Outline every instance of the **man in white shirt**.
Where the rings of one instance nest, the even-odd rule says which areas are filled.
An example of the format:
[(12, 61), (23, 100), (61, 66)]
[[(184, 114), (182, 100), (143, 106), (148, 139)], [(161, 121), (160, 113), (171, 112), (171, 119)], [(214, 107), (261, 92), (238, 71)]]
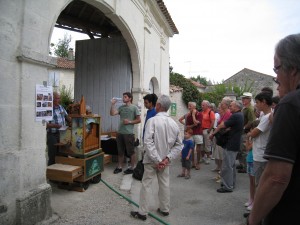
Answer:
[(144, 165), (144, 172), (140, 194), (139, 211), (131, 211), (131, 216), (138, 219), (143, 220), (147, 219), (148, 208), (153, 178), (157, 177), (159, 188), (159, 204), (158, 213), (164, 216), (168, 216), (170, 208), (170, 197), (169, 174), (169, 161), (179, 156), (183, 146), (180, 136), (180, 131), (178, 126), (174, 120), (170, 118), (167, 112), (171, 104), (170, 97), (163, 95), (158, 98), (156, 105), (156, 115), (148, 120), (145, 129), (144, 140), (145, 152), (143, 161)]
[[(263, 158), (266, 147), (270, 132), (271, 125), (269, 119), (270, 113), (271, 115), (272, 96), (270, 93), (266, 92), (261, 92), (255, 97), (256, 107), (257, 107), (259, 111), (263, 112), (263, 114), (260, 119), (258, 126), (251, 131), (247, 133), (247, 137), (250, 138), (249, 137), (253, 138), (253, 165), (255, 180), (255, 185), (258, 186), (259, 181), (262, 174), (265, 168), (267, 161), (267, 160)], [(247, 209), (250, 210), (252, 209), (252, 202), (248, 207)]]

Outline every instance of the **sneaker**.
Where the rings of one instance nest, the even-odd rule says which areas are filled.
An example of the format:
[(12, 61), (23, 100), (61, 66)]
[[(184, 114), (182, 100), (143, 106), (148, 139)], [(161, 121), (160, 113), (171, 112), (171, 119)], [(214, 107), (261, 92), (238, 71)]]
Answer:
[(247, 173), (246, 169), (240, 169), (239, 168), (238, 173)]
[(247, 207), (252, 204), (252, 201), (248, 200), (244, 205), (246, 207)]
[(231, 193), (232, 191), (233, 190), (228, 190), (224, 188), (220, 188), (216, 190), (218, 191), (216, 192), (221, 193)]
[(250, 214), (250, 212), (247, 212), (243, 214), (244, 218), (247, 218)]
[(191, 177), (192, 176), (189, 175), (185, 176), (185, 179), (190, 179)]
[(157, 212), (163, 216), (169, 216), (169, 212), (164, 212), (160, 210), (160, 207), (159, 209), (158, 207)]
[(206, 165), (210, 164), (210, 163), (209, 159), (206, 159), (205, 162)]
[(128, 169), (124, 171), (125, 176), (126, 175), (129, 174), (133, 174), (133, 169), (128, 168)]
[(200, 163), (204, 163), (206, 161), (202, 158), (199, 162)]
[(122, 172), (122, 168), (118, 168), (118, 166), (114, 171), (114, 172), (112, 173), (117, 174), (121, 172)]
[(250, 204), (247, 208), (248, 211), (251, 211), (253, 206), (253, 204)]
[(180, 174), (176, 176), (180, 178), (181, 177), (185, 177), (185, 175), (184, 174)]
[(243, 169), (244, 168), (243, 165), (240, 164), (236, 166), (236, 169)]
[(132, 212), (130, 213), (132, 217), (137, 218), (135, 219), (139, 219), (144, 221), (148, 218), (146, 217), (148, 216), (139, 214), (139, 212), (134, 211), (130, 211)]

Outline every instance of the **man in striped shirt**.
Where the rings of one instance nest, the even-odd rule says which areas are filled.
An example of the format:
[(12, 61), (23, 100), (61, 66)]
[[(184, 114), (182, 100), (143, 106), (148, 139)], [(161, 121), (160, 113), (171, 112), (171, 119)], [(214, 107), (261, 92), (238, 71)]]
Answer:
[(53, 92), (53, 118), (50, 122), (49, 120), (46, 127), (47, 129), (47, 136), (48, 156), (48, 166), (54, 164), (55, 164), (55, 157), (58, 151), (58, 147), (55, 144), (59, 143), (59, 130), (62, 126), (66, 126), (66, 120), (70, 122), (70, 118), (69, 118), (67, 113), (63, 106), (60, 105), (60, 94), (57, 92)]

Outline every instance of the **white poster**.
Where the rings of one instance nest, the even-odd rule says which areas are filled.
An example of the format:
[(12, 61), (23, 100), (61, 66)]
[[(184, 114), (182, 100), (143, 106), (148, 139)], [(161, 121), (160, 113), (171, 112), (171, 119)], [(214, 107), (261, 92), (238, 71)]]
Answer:
[(39, 122), (43, 121), (44, 120), (48, 121), (52, 120), (53, 114), (53, 87), (51, 86), (46, 86), (37, 84), (36, 87), (36, 121)]

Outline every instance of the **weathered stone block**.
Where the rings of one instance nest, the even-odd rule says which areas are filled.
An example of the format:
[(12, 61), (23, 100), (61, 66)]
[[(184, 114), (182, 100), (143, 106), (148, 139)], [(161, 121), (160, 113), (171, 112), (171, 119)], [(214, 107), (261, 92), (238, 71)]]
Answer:
[(30, 225), (47, 220), (52, 216), (51, 199), (50, 200), (51, 194), (51, 189), (50, 185), (46, 184), (44, 184), (26, 194), (21, 198), (17, 198), (16, 202), (17, 222), (15, 223), (22, 225)]

